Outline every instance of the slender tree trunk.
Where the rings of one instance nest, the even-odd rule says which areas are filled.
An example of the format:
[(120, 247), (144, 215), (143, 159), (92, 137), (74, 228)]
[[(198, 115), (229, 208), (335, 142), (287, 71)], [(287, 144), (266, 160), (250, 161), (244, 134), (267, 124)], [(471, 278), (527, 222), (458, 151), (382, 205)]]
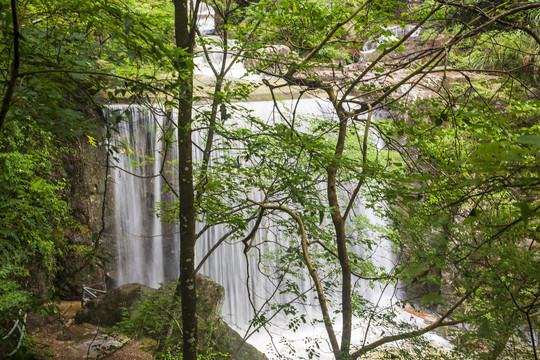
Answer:
[[(193, 87), (193, 72), (190, 64), (192, 59), (186, 59), (185, 56), (180, 56), (176, 64), (176, 69), (178, 73), (179, 96), (178, 109), (178, 149), (179, 157), (178, 161), (179, 191), (180, 261), (180, 281), (175, 295), (181, 297), (183, 337), (183, 360), (197, 360), (197, 332), (195, 271), (194, 267), (196, 238), (195, 231), (195, 219), (192, 152), (191, 132)], [(189, 12), (187, 0), (175, 0), (175, 28), (176, 46), (186, 51), (188, 55), (193, 55), (194, 42), (189, 27)]]
[(10, 77), (8, 82), (6, 91), (3, 98), (2, 103), (0, 107), (0, 131), (3, 126), (12, 101), (14, 91), (19, 72), (20, 59), (19, 40), (19, 28), (17, 12), (17, 3), (15, 0), (11, 0), (11, 6), (13, 29), (13, 60), (11, 64), (11, 70)]
[(340, 122), (339, 129), (339, 133), (334, 156), (336, 156), (332, 164), (327, 168), (328, 180), (328, 186), (327, 190), (329, 205), (331, 208), (331, 214), (336, 236), (337, 247), (339, 260), (342, 272), (342, 287), (341, 291), (342, 315), (342, 336), (340, 350), (339, 354), (335, 354), (337, 360), (349, 359), (352, 327), (352, 310), (351, 287), (351, 267), (347, 249), (345, 225), (345, 220), (342, 215), (340, 209), (336, 185), (336, 177), (339, 166), (340, 159), (343, 152), (347, 129), (347, 119), (342, 115), (338, 108), (338, 117)]

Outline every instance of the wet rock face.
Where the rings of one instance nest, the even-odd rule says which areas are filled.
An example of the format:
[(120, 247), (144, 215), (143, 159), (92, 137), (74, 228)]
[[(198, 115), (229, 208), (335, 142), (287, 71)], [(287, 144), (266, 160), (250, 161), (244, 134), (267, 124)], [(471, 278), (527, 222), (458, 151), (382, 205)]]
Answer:
[[(79, 300), (81, 287), (84, 283), (84, 285), (100, 289), (104, 289), (104, 272), (100, 266), (101, 260), (93, 259), (88, 262), (88, 251), (95, 247), (93, 234), (99, 233), (103, 230), (107, 233), (110, 228), (111, 216), (108, 207), (103, 207), (103, 200), (111, 197), (111, 190), (110, 181), (107, 177), (107, 149), (104, 143), (92, 143), (87, 136), (83, 135), (75, 139), (70, 145), (72, 151), (63, 154), (61, 160), (62, 167), (57, 177), (67, 179), (65, 191), (65, 197), (71, 210), (73, 218), (77, 224), (76, 230), (66, 231), (67, 246), (65, 255), (58, 259), (61, 270), (56, 273), (53, 282), (59, 296), (64, 300)], [(101, 110), (89, 105), (87, 106), (81, 105), (81, 110), (86, 116), (89, 122), (101, 127), (102, 123)], [(110, 182), (107, 186), (106, 181)]]

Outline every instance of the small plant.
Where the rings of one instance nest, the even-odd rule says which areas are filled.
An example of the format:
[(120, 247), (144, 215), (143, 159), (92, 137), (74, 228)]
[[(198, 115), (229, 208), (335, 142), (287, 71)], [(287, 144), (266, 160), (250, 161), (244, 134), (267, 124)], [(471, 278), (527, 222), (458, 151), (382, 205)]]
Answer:
[[(143, 339), (148, 345), (148, 349), (157, 359), (174, 360), (182, 359), (182, 351), (181, 347), (182, 339), (182, 320), (179, 300), (175, 299), (173, 295), (178, 281), (171, 281), (157, 290), (147, 293), (142, 300), (130, 308), (123, 309), (124, 320), (118, 323), (110, 332), (112, 336), (122, 334), (135, 339)], [(203, 322), (199, 317), (199, 359), (203, 360), (224, 359), (229, 356), (221, 351), (227, 352), (229, 348), (226, 339), (225, 331), (220, 321), (211, 321)], [(197, 314), (204, 314), (205, 310), (200, 302)]]
[[(199, 354), (198, 356), (198, 360), (216, 360), (229, 359), (231, 355), (227, 354), (223, 354), (225, 353), (211, 351), (210, 353), (204, 354)], [(165, 353), (161, 359), (164, 360), (182, 360), (183, 358), (182, 353), (177, 354), (173, 352), (172, 353), (170, 349), (167, 349)]]

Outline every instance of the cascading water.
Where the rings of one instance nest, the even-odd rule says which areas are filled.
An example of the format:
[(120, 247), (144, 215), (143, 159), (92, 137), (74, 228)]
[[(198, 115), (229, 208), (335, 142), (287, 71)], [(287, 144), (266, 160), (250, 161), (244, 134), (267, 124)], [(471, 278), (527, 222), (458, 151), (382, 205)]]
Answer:
[[(158, 133), (159, 126), (163, 121), (163, 117), (155, 117), (148, 112), (140, 111), (133, 115), (130, 121), (121, 121), (118, 128), (119, 136), (115, 145), (122, 150), (116, 155), (118, 166), (113, 168), (114, 193), (115, 232), (117, 251), (117, 279), (119, 284), (135, 282), (143, 283), (157, 288), (164, 278), (163, 263), (163, 233), (162, 224), (154, 213), (150, 211), (155, 205), (161, 195), (157, 178), (144, 178), (153, 174), (160, 163), (160, 151), (161, 144)], [(112, 112), (126, 112), (123, 107), (115, 106), (108, 109)]]
[[(156, 288), (161, 283), (179, 277), (179, 243), (177, 226), (173, 223), (162, 223), (153, 210), (160, 201), (171, 201), (171, 194), (164, 191), (167, 187), (166, 183), (175, 187), (174, 163), (178, 156), (174, 145), (166, 154), (159, 134), (170, 124), (169, 115), (162, 113), (157, 115), (138, 107), (111, 107), (111, 111), (131, 112), (129, 120), (120, 124), (117, 143), (122, 150), (118, 155), (113, 174), (115, 184), (114, 197), (117, 250), (117, 276), (119, 285), (136, 281)], [(274, 281), (256, 271), (259, 265), (255, 257), (244, 257), (244, 244), (226, 241), (214, 251), (201, 268), (200, 272), (209, 276), (225, 288), (226, 296), (223, 314), (233, 324), (244, 328), (254, 315), (253, 307), (259, 309), (272, 294), (277, 303), (285, 303), (291, 300), (291, 296), (284, 293), (276, 295)], [(306, 323), (294, 331), (278, 325), (252, 337), (249, 341), (261, 349), (270, 342), (269, 336), (273, 334), (284, 337), (301, 353), (306, 353), (308, 345), (306, 339), (326, 338), (323, 325), (314, 326), (312, 321), (321, 318), (313, 297), (299, 309), (306, 317)], [(356, 292), (380, 308), (391, 307), (395, 299), (395, 286), (370, 285), (365, 281), (358, 281), (355, 286)], [(358, 246), (353, 250), (389, 272), (394, 265), (394, 258), (389, 241), (379, 240), (372, 251)], [(335, 115), (328, 103), (314, 99), (289, 102), (288, 108), (295, 108), (295, 115), (310, 115), (335, 120)], [(199, 262), (230, 229), (220, 224), (209, 227), (198, 240), (196, 252)], [(273, 102), (236, 103), (236, 108), (248, 109), (252, 115), (267, 123), (284, 121), (275, 111)], [(365, 323), (355, 320), (353, 338), (370, 342), (379, 338), (384, 331), (374, 326), (366, 328)], [(281, 228), (267, 220), (257, 233), (254, 242), (279, 242)], [(353, 215), (362, 215), (372, 224), (384, 226), (384, 220), (377, 217), (372, 210), (364, 208), (352, 208)], [(204, 57), (195, 58), (198, 74), (211, 77), (212, 72)], [(203, 141), (199, 132), (194, 132), (194, 162), (201, 161), (201, 145)], [(219, 50), (219, 39), (213, 39), (216, 49), (209, 59), (218, 66), (224, 60)], [(211, 10), (202, 20), (204, 34), (213, 34)], [(232, 68), (232, 77), (245, 77), (245, 69), (240, 62)], [(299, 291), (306, 291), (313, 287), (308, 275), (305, 281), (296, 280)], [(331, 358), (330, 352), (321, 347), (318, 351), (322, 359)], [(391, 29), (398, 36), (401, 28)], [(204, 225), (198, 223), (197, 232), (201, 231)], [(336, 317), (335, 324), (339, 328), (340, 319)], [(251, 194), (252, 198), (257, 199), (261, 194)], [(405, 320), (406, 315), (401, 312), (400, 319)], [(164, 177), (155, 176), (161, 171)], [(247, 292), (248, 286), (251, 291), (250, 297)]]
[[(414, 29), (416, 25), (407, 25), (403, 27), (398, 25), (394, 25), (383, 28), (386, 30), (391, 32), (393, 34), (386, 36), (382, 36), (375, 40), (369, 41), (365, 43), (361, 52), (360, 53), (359, 61), (363, 61), (372, 59), (374, 54), (378, 56), (377, 48), (383, 43), (391, 41), (395, 41), (403, 37)], [(419, 38), (421, 29), (418, 29), (411, 34), (410, 39)]]
[[(163, 154), (163, 143), (160, 139), (161, 129), (167, 126), (168, 120), (167, 114), (156, 115), (149, 111), (139, 107), (127, 107), (114, 106), (110, 110), (130, 115), (119, 126), (119, 135), (114, 144), (121, 150), (116, 156), (113, 173), (114, 183), (114, 200), (115, 230), (117, 253), (117, 277), (119, 285), (132, 282), (142, 283), (157, 288), (159, 284), (178, 277), (178, 231), (175, 224), (162, 223), (154, 211), (162, 199), (162, 194), (166, 188), (165, 180), (159, 176), (160, 169), (165, 163), (165, 174), (173, 171), (173, 165), (178, 155), (173, 145), (168, 154)], [(232, 245), (225, 243), (214, 252), (201, 268), (201, 272), (209, 276), (225, 287), (227, 295), (224, 312), (235, 324), (246, 325), (253, 315), (249, 310), (246, 292), (247, 266), (254, 269), (258, 266), (254, 258), (247, 265), (243, 253), (243, 244)], [(200, 259), (230, 230), (219, 224), (211, 227), (201, 235), (198, 241), (197, 253)], [(272, 102), (237, 103), (238, 108), (250, 109), (252, 115), (267, 122), (276, 121)], [(332, 117), (333, 115), (327, 104), (312, 99), (301, 101), (295, 110), (299, 114), (313, 113), (320, 116)], [(262, 291), (254, 294), (255, 307), (261, 305), (271, 288), (270, 284), (263, 284), (269, 279), (250, 276), (251, 288)], [(264, 224), (256, 234), (255, 243), (277, 241), (278, 228), (272, 224)], [(194, 140), (194, 162), (201, 161), (201, 141), (199, 132), (194, 132)], [(167, 181), (174, 186), (174, 176), (166, 175)], [(203, 224), (198, 224), (198, 231), (202, 230)], [(303, 287), (307, 289), (311, 286), (304, 283)], [(163, 162), (165, 155), (167, 161)]]
[[(157, 288), (161, 283), (178, 277), (178, 230), (175, 224), (161, 223), (152, 209), (156, 208), (166, 188), (165, 180), (156, 174), (165, 163), (165, 173), (173, 171), (172, 165), (178, 156), (174, 147), (165, 155), (160, 135), (169, 122), (167, 114), (155, 115), (141, 107), (112, 107), (111, 110), (125, 112), (129, 110), (131, 115), (128, 120), (120, 124), (117, 146), (123, 149), (117, 156), (118, 160), (113, 175), (115, 184), (114, 201), (117, 247), (117, 276), (119, 284), (138, 282)], [(216, 249), (201, 268), (201, 273), (208, 275), (226, 289), (226, 300), (222, 314), (238, 327), (245, 327), (254, 315), (250, 302), (257, 308), (261, 307), (276, 288), (272, 280), (256, 271), (258, 265), (256, 257), (244, 257), (244, 245), (226, 242)], [(307, 317), (306, 325), (295, 332), (275, 327), (274, 332), (287, 336), (290, 341), (297, 341), (302, 346), (305, 337), (323, 337), (324, 327), (312, 327), (311, 321), (321, 317), (316, 309), (315, 300), (307, 302), (301, 310)], [(309, 114), (328, 119), (335, 118), (334, 112), (326, 102), (314, 99), (308, 99), (293, 103), (296, 116)], [(274, 110), (273, 102), (236, 103), (236, 108), (243, 108), (266, 123), (283, 122)], [(229, 230), (226, 226), (217, 224), (211, 227), (199, 238), (196, 251), (199, 261)], [(355, 250), (374, 261), (376, 265), (386, 267), (389, 271), (393, 265), (393, 257), (390, 244), (382, 240), (372, 252), (359, 248)], [(394, 288), (370, 287), (360, 282), (361, 294), (369, 300), (382, 306), (388, 306), (392, 300)], [(267, 221), (256, 234), (255, 243), (267, 242), (274, 243), (279, 241), (279, 227)], [(370, 222), (384, 224), (372, 212), (364, 208), (354, 208), (354, 215), (364, 215)], [(194, 132), (194, 162), (200, 162), (202, 155), (200, 150), (202, 142), (199, 132)], [(307, 275), (304, 281), (297, 280), (300, 291), (307, 291), (313, 285)], [(251, 340), (257, 345), (268, 343), (268, 334), (258, 334)], [(292, 299), (290, 295), (282, 294), (273, 299), (279, 303), (286, 303)], [(175, 187), (174, 176), (166, 175), (167, 181)], [(247, 286), (252, 290), (251, 298), (248, 297)], [(197, 232), (202, 229), (203, 224), (198, 224)], [(252, 194), (253, 199), (257, 198), (258, 194)]]

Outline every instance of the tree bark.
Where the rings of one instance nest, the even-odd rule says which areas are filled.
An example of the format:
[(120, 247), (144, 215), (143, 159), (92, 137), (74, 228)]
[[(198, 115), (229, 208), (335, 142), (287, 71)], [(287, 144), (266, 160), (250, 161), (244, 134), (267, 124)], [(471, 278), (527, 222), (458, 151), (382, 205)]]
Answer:
[(176, 289), (175, 296), (180, 296), (181, 300), (183, 337), (183, 360), (197, 360), (197, 329), (196, 306), (197, 302), (196, 293), (195, 271), (194, 267), (196, 238), (195, 229), (195, 215), (194, 198), (191, 129), (192, 115), (193, 77), (192, 60), (186, 57), (193, 56), (194, 40), (193, 34), (190, 29), (188, 4), (186, 0), (175, 0), (175, 29), (176, 47), (182, 49), (186, 52), (178, 58), (175, 65), (178, 76), (179, 95), (178, 104), (178, 152), (179, 156), (178, 163), (179, 197), (180, 275), (179, 284)]
[(13, 60), (11, 66), (11, 71), (9, 80), (7, 85), (7, 89), (1, 104), (0, 111), (0, 131), (3, 126), (12, 101), (14, 91), (19, 72), (20, 59), (19, 40), (19, 28), (17, 10), (17, 5), (15, 0), (11, 0), (11, 6), (13, 29), (13, 53), (14, 51)]
[(335, 354), (337, 360), (347, 359), (349, 357), (352, 329), (352, 303), (351, 266), (348, 254), (346, 238), (345, 221), (341, 213), (338, 198), (336, 177), (341, 157), (343, 153), (347, 129), (347, 117), (342, 110), (338, 107), (339, 134), (334, 155), (334, 159), (327, 169), (328, 178), (327, 189), (327, 194), (333, 223), (335, 231), (338, 254), (342, 275), (341, 303), (342, 305), (342, 336), (339, 354)]

